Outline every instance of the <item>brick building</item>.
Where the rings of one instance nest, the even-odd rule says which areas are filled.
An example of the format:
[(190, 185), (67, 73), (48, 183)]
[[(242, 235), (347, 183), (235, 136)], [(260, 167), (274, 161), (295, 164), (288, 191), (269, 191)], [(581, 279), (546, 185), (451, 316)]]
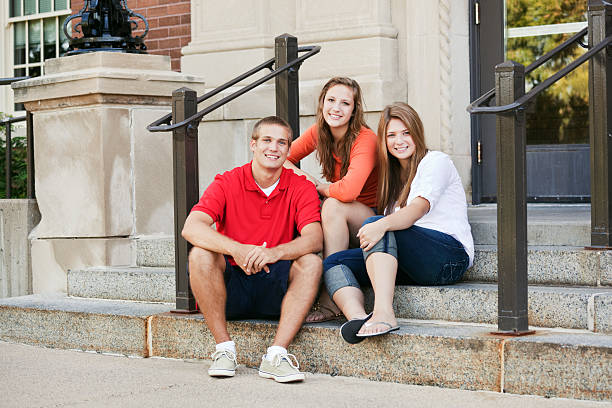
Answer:
[[(191, 0), (127, 0), (128, 7), (133, 11), (144, 16), (149, 23), (149, 31), (145, 39), (147, 50), (150, 54), (167, 55), (171, 57), (171, 63), (173, 71), (180, 71), (181, 48), (187, 46), (191, 38)], [(84, 0), (71, 0), (72, 15), (76, 13), (83, 8)], [(144, 30), (144, 25), (140, 19), (136, 19), (140, 25), (133, 35), (141, 35)]]

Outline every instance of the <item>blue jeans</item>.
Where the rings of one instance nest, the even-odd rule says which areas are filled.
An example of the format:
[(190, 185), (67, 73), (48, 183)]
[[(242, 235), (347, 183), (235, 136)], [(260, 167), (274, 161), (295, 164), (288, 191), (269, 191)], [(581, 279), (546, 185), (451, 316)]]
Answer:
[[(370, 250), (365, 252), (358, 248), (341, 251), (331, 255), (323, 261), (324, 279), (330, 298), (338, 289), (348, 286), (359, 287), (372, 285), (367, 273), (365, 259), (374, 252), (388, 253), (396, 258), (398, 262), (398, 269), (396, 277), (396, 284), (413, 284), (430, 286), (451, 284), (460, 280), (468, 267), (469, 258), (462, 244), (450, 235), (434, 230), (416, 226), (403, 230), (387, 232), (379, 242)], [(383, 216), (373, 216), (365, 220), (364, 225), (378, 220)]]

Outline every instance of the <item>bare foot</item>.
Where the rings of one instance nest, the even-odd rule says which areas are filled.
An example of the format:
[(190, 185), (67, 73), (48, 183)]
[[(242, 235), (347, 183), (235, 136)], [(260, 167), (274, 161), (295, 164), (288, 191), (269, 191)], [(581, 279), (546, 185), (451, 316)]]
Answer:
[(335, 311), (330, 307), (323, 305), (319, 305), (318, 309), (312, 311), (307, 315), (305, 319), (305, 323), (316, 323), (329, 321), (338, 319), (343, 314), (339, 311)]
[(369, 321), (362, 326), (358, 334), (363, 335), (373, 335), (379, 333), (386, 332), (397, 327), (397, 321), (393, 313), (389, 314), (379, 313), (374, 312), (373, 316), (369, 320)]

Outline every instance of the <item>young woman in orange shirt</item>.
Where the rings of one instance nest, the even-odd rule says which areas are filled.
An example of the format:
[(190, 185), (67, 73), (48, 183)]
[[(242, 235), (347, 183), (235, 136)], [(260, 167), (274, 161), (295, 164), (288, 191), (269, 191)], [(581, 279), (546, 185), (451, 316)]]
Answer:
[[(324, 199), (321, 216), (324, 236), (324, 249), (323, 254), (325, 258), (337, 252), (353, 247), (360, 247), (356, 235), (364, 220), (375, 215), (378, 173), (377, 160), (377, 142), (376, 135), (365, 123), (361, 90), (359, 84), (353, 79), (341, 77), (334, 77), (325, 84), (319, 96), (316, 118), (316, 122), (292, 143), (286, 166), (305, 176), (314, 183), (319, 193)], [(334, 319), (341, 314), (324, 289), (319, 297), (319, 308), (307, 316), (306, 322), (320, 322)], [(322, 169), (322, 174), (327, 182), (321, 182), (315, 177), (297, 168), (295, 164), (315, 150)]]

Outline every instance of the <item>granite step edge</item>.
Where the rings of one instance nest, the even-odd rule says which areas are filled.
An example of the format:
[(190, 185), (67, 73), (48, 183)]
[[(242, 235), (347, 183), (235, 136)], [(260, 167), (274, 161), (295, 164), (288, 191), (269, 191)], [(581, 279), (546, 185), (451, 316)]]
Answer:
[[(587, 399), (612, 399), (612, 336), (582, 332), (539, 329), (534, 336), (511, 338), (491, 335), (492, 326), (422, 322), (400, 319), (401, 329), (386, 336), (368, 339), (356, 345), (348, 345), (338, 334), (342, 321), (305, 325), (296, 337), (289, 350), (296, 355), (303, 371), (364, 378), (375, 380), (476, 390), (484, 390)], [(152, 324), (152, 355), (172, 358), (207, 359), (212, 351), (214, 341), (201, 315), (182, 316), (163, 314), (153, 317)], [(266, 348), (272, 342), (277, 326), (276, 322), (253, 320), (228, 322), (228, 329), (237, 346), (239, 363), (256, 368)], [(572, 360), (572, 370), (567, 370), (566, 361)], [(179, 339), (175, 333), (182, 333)]]
[(0, 340), (56, 348), (86, 350), (146, 357), (149, 353), (148, 335), (151, 316), (174, 309), (172, 304), (117, 301), (94, 299), (73, 298), (62, 294), (33, 295), (11, 298), (0, 299)]

